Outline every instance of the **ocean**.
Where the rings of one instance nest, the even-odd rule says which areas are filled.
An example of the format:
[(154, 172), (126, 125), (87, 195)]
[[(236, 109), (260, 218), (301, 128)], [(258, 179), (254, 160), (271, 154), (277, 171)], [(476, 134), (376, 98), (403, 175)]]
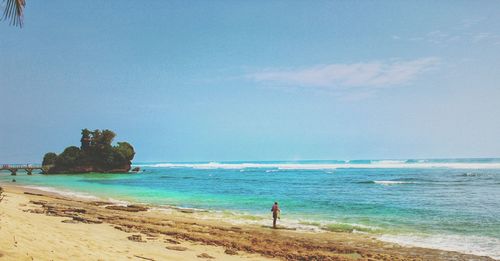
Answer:
[(500, 159), (409, 159), (403, 160), (303, 161), (225, 162), (193, 162), (185, 163), (161, 162), (147, 163), (135, 162), (134, 166), (141, 166), (141, 172), (134, 174), (118, 174), (26, 175), (20, 172), (14, 177), (4, 171), (0, 176), (0, 182), (9, 183), (15, 177), (16, 184), (83, 198), (109, 200), (119, 203), (134, 202), (149, 203), (162, 210), (172, 207), (195, 209), (199, 218), (220, 219), (239, 224), (254, 224), (268, 226), (272, 224), (270, 208), (276, 200), (282, 211), (279, 225), (315, 233), (327, 231), (344, 231), (369, 234), (382, 240), (412, 246), (429, 247), (500, 258)]

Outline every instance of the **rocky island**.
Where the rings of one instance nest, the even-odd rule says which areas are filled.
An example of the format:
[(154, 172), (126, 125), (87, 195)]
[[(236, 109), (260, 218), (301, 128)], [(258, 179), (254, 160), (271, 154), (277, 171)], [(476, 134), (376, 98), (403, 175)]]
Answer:
[(131, 161), (134, 157), (135, 153), (134, 148), (127, 142), (117, 142), (117, 145), (113, 146), (112, 143), (116, 135), (113, 131), (105, 129), (101, 131), (97, 129), (93, 131), (84, 128), (81, 133), (81, 147), (72, 146), (68, 147), (59, 155), (55, 153), (51, 152), (45, 154), (42, 165), (46, 174), (69, 173), (87, 173), (91, 172), (104, 173), (121, 173), (130, 171), (131, 167)]

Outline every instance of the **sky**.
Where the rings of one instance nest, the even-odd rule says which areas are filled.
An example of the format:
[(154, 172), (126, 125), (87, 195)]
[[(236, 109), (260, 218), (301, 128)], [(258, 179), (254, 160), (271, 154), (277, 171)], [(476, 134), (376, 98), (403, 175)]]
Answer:
[(500, 5), (500, 1), (182, 1), (53, 1), (27, 0), (23, 28), (9, 26), (6, 21), (0, 22), (0, 163), (37, 163), (49, 151), (59, 153), (68, 145), (79, 145), (81, 128), (110, 129), (117, 133), (116, 141), (128, 141), (136, 148), (135, 162), (164, 161), (202, 161), (376, 159), (484, 157), (500, 157)]

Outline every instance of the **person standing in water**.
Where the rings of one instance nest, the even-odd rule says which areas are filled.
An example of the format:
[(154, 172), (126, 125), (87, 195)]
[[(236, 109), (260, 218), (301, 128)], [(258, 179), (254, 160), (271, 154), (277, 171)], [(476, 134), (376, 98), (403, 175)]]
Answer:
[(280, 215), (280, 209), (278, 205), (278, 201), (277, 203), (276, 201), (272, 207), (271, 212), (273, 212), (273, 228), (276, 228), (276, 222)]

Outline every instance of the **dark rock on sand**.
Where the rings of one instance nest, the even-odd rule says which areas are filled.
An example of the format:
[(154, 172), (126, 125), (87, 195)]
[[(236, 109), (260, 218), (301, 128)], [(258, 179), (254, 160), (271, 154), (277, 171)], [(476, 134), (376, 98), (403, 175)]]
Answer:
[(74, 213), (86, 213), (86, 210), (84, 209), (73, 208), (69, 208), (67, 209), (63, 209), (62, 212), (69, 213), (67, 212)]
[(38, 196), (45, 196), (43, 194), (35, 193), (28, 192), (24, 192), (24, 194)]
[(194, 210), (188, 209), (178, 209), (179, 212), (186, 213), (190, 214), (196, 212)]
[(103, 223), (103, 221), (95, 218), (89, 218), (78, 216), (72, 216), (73, 220), (78, 221), (82, 223), (93, 224), (99, 224)]
[(215, 258), (211, 256), (206, 253), (203, 253), (196, 256), (200, 258), (212, 259)]
[(186, 251), (187, 249), (186, 247), (178, 246), (166, 246), (166, 249), (178, 251)]
[[(124, 226), (114, 226), (114, 228), (128, 233), (133, 233), (140, 232), (139, 230), (134, 228), (134, 227), (130, 226), (132, 227)], [(144, 230), (143, 232), (145, 232)]]
[(67, 223), (74, 224), (79, 223), (81, 222), (71, 219), (67, 219), (69, 220), (64, 220), (60, 221), (63, 223)]
[(26, 210), (22, 210), (25, 212), (40, 214), (42, 214), (46, 212), (42, 209), (28, 209)]
[(30, 200), (29, 203), (37, 205), (40, 205), (45, 206), (48, 202), (44, 200)]
[(178, 244), (182, 244), (180, 242), (173, 239), (165, 239), (164, 243), (165, 241), (165, 243)]
[(232, 249), (226, 249), (225, 252), (226, 254), (231, 255), (238, 255), (238, 252)]
[(128, 237), (127, 238), (132, 241), (137, 242), (147, 242), (143, 240), (142, 241), (142, 237), (139, 233), (139, 235), (132, 235)]
[(96, 206), (111, 205), (113, 204), (111, 202), (101, 201), (91, 201), (93, 202), (89, 202), (89, 204)]
[(147, 211), (148, 209), (148, 208), (143, 206), (137, 205), (119, 206), (114, 205), (110, 206), (106, 206), (105, 208), (107, 209), (125, 211), (132, 212)]

